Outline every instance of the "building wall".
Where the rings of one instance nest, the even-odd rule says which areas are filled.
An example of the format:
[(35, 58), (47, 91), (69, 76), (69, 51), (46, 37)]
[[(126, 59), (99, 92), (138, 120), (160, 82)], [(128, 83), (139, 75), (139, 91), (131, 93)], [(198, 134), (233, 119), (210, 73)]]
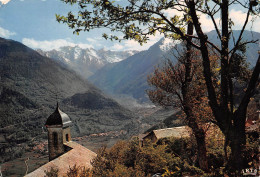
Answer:
[[(56, 158), (64, 153), (63, 136), (63, 131), (62, 127), (54, 127), (52, 128), (48, 128), (48, 141), (49, 139), (48, 145), (49, 155), (49, 159), (50, 161)], [(57, 135), (55, 138), (55, 134)]]
[[(66, 127), (68, 128), (64, 128), (63, 131), (63, 142), (65, 143), (71, 141), (71, 138), (70, 127)], [(68, 140), (67, 138), (68, 136)]]

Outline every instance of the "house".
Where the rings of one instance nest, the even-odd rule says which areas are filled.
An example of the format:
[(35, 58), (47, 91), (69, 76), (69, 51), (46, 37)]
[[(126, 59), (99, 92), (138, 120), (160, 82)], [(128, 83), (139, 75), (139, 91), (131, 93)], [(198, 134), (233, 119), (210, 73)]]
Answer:
[(25, 175), (27, 177), (41, 177), (45, 176), (45, 171), (49, 171), (52, 168), (59, 168), (59, 176), (65, 175), (68, 170), (76, 164), (78, 166), (83, 166), (88, 168), (92, 168), (91, 161), (96, 157), (96, 153), (95, 153), (88, 149), (75, 142), (71, 141), (71, 137), (70, 126), (72, 123), (68, 115), (60, 110), (58, 104), (57, 105), (56, 110), (49, 116), (45, 124), (48, 132), (48, 144), (49, 162), (29, 174)]
[(154, 130), (152, 131), (142, 138), (142, 141), (149, 140), (154, 143), (155, 142), (159, 140), (159, 139), (171, 137), (180, 138), (186, 137), (190, 137), (190, 135), (191, 129), (187, 126), (179, 126), (181, 127), (177, 127), (162, 129)]

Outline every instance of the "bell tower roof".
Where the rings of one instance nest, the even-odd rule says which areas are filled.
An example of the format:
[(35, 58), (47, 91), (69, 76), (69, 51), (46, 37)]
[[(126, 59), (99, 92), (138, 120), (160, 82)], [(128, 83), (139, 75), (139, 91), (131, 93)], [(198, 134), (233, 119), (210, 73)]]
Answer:
[(58, 125), (64, 127), (62, 128), (66, 127), (69, 127), (72, 123), (68, 115), (60, 110), (59, 107), (58, 102), (57, 105), (56, 109), (48, 118), (45, 124), (46, 127), (51, 126)]

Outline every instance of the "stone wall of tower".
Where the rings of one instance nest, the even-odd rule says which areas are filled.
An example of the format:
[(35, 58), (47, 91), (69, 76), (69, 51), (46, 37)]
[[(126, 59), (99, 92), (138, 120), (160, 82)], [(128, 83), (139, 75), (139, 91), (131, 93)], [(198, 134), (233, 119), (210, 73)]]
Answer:
[(63, 154), (64, 154), (63, 135), (63, 131), (62, 127), (48, 127), (48, 143), (49, 157), (49, 161), (50, 161), (54, 159)]
[(70, 127), (66, 127), (68, 128), (64, 128), (63, 131), (63, 142), (65, 143), (71, 141), (71, 138)]

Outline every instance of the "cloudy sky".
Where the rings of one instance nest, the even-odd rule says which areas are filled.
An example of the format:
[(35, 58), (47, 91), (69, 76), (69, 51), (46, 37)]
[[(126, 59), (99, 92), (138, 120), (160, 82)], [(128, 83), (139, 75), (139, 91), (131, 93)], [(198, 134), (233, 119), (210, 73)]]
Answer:
[[(16, 40), (32, 48), (39, 48), (46, 50), (56, 49), (62, 46), (73, 46), (78, 45), (83, 48), (87, 48), (91, 47), (96, 49), (105, 48), (111, 50), (143, 50), (147, 49), (161, 38), (162, 36), (158, 34), (155, 36), (151, 36), (149, 42), (141, 47), (137, 42), (131, 40), (120, 42), (115, 42), (107, 41), (101, 37), (104, 32), (109, 34), (109, 30), (105, 29), (100, 29), (89, 32), (82, 32), (79, 36), (71, 34), (73, 31), (69, 29), (65, 24), (59, 24), (55, 18), (55, 14), (67, 14), (67, 12), (72, 11), (76, 12), (79, 7), (67, 5), (58, 0), (0, 0), (0, 23), (0, 37)], [(230, 10), (230, 16), (236, 25), (234, 29), (240, 29), (246, 16), (242, 9), (234, 8)], [(201, 14), (200, 18), (202, 25), (205, 31), (210, 31), (214, 29), (210, 19)], [(253, 27), (250, 23), (247, 29), (260, 32), (260, 19), (256, 18)], [(176, 12), (168, 10), (164, 12), (170, 16)], [(217, 21), (219, 21), (218, 17)]]

